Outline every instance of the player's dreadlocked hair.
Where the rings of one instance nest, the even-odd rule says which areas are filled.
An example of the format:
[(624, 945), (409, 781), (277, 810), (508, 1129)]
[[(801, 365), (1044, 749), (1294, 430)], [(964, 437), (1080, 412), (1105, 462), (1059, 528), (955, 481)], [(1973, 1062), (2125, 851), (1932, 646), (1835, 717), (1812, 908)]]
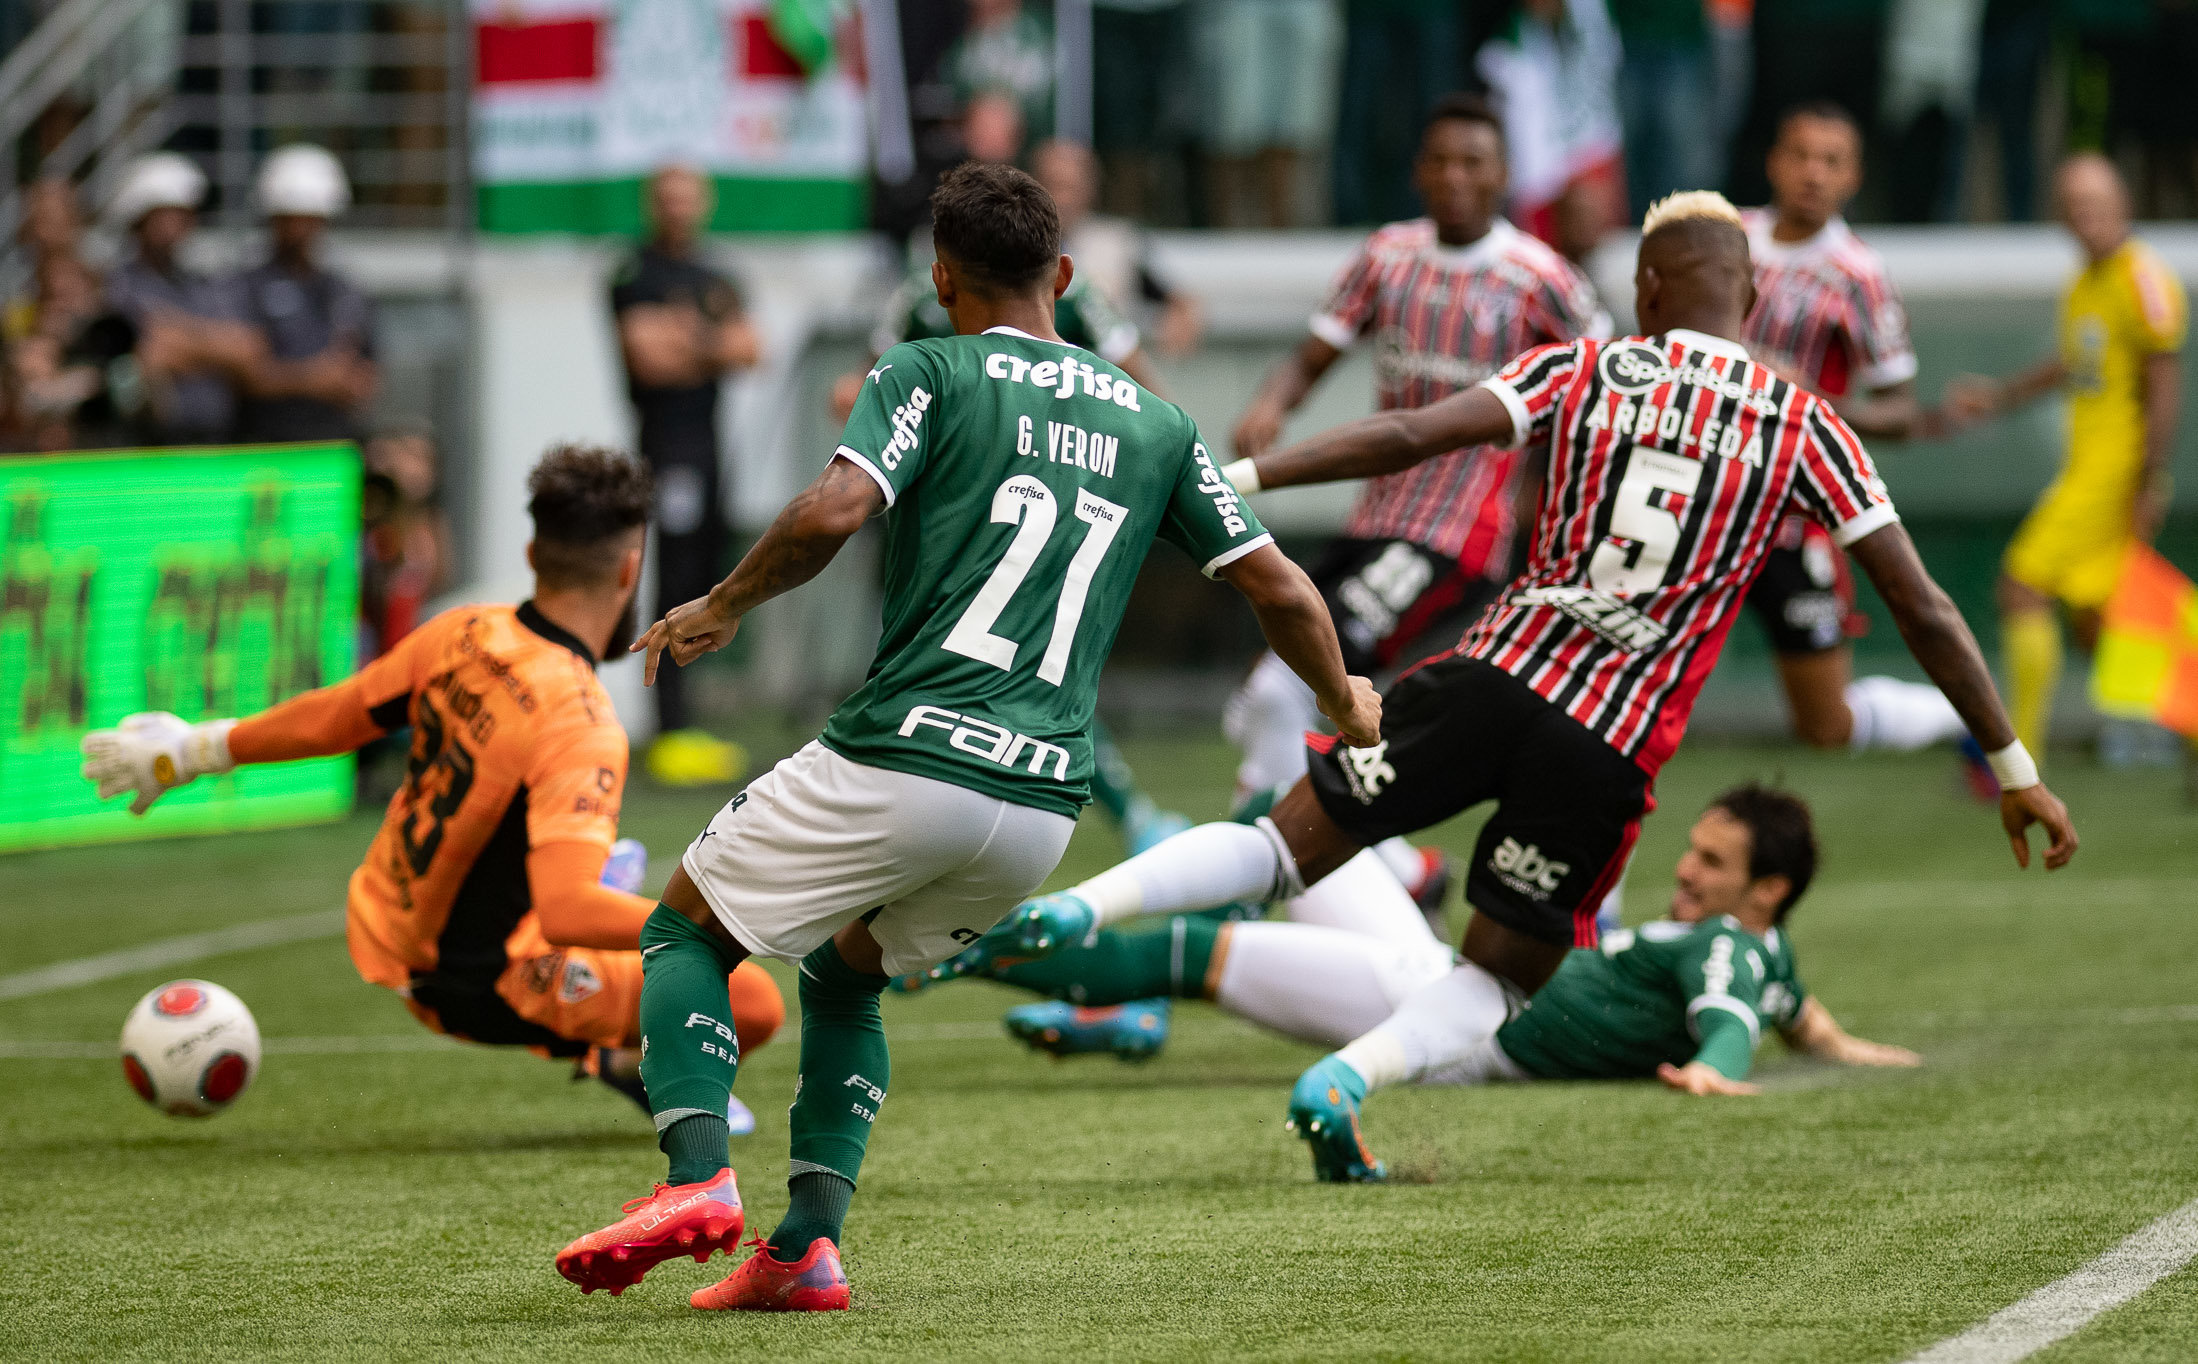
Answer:
[(529, 514), (535, 526), (534, 559), (538, 580), (552, 588), (601, 585), (617, 577), (618, 557), (606, 552), (606, 542), (647, 523), (652, 502), (652, 479), (647, 467), (623, 452), (601, 446), (562, 444), (551, 447), (529, 475)]
[(1710, 809), (1720, 810), (1747, 827), (1750, 833), (1749, 875), (1752, 880), (1775, 875), (1787, 878), (1790, 887), (1775, 911), (1774, 922), (1782, 923), (1813, 880), (1819, 853), (1809, 806), (1796, 795), (1752, 782), (1725, 791), (1710, 803)]
[(1674, 193), (1652, 204), (1644, 216), (1641, 232), (1645, 238), (1666, 227), (1688, 222), (1705, 222), (1725, 224), (1744, 233), (1745, 227), (1739, 211), (1720, 193), (1707, 189)]
[(938, 250), (987, 288), (1012, 293), (1030, 288), (1056, 270), (1060, 254), (1061, 228), (1057, 206), (1037, 180), (1017, 168), (995, 163), (967, 162), (947, 172), (930, 199), (934, 242)]

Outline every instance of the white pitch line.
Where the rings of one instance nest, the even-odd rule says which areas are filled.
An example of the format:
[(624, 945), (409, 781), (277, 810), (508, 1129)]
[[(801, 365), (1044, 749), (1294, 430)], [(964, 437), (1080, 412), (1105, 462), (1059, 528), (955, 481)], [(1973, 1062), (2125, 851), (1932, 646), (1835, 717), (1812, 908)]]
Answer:
[(2014, 1364), (2072, 1334), (2106, 1311), (2125, 1303), (2198, 1256), (2198, 1200), (2194, 1200), (2152, 1222), (2095, 1259), (1968, 1329), (1911, 1357), (1907, 1364)]
[(162, 939), (117, 951), (59, 962), (28, 971), (0, 977), (0, 1002), (32, 997), (140, 972), (165, 969), (215, 955), (340, 935), (344, 925), (344, 912), (337, 910), (255, 921), (215, 930)]

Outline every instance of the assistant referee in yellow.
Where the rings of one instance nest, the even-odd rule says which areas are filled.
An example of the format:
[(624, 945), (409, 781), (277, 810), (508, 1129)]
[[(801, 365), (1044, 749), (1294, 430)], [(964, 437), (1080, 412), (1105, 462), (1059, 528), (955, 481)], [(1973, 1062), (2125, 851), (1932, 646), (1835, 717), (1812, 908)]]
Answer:
[(2187, 301), (2181, 282), (2150, 248), (2132, 237), (2129, 193), (2106, 158), (2087, 152), (2064, 161), (2054, 183), (2060, 218), (2084, 252), (2084, 264), (2062, 296), (2056, 356), (2007, 380), (1967, 378), (1949, 388), (1949, 405), (1959, 417), (1971, 419), (2010, 411), (2060, 388), (2067, 391), (2067, 458), (2059, 474), (2027, 516), (2005, 554), (1998, 589), (2011, 715), (2019, 739), (2041, 761), (2064, 652), (2056, 606), (2065, 607), (2080, 647), (2088, 651), (2096, 641), (2100, 611), (2113, 593), (2127, 548), (2157, 535), (2173, 495), (2169, 468), (2181, 397), (2180, 352), (2186, 331)]

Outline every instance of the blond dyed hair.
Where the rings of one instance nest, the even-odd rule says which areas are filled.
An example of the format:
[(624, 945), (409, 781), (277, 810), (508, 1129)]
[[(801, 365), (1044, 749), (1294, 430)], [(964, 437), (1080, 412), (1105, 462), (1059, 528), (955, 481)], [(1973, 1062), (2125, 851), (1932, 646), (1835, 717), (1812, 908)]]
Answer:
[(1676, 192), (1652, 204), (1644, 216), (1641, 230), (1644, 237), (1664, 227), (1687, 221), (1704, 221), (1722, 223), (1746, 231), (1739, 210), (1719, 192), (1708, 190)]

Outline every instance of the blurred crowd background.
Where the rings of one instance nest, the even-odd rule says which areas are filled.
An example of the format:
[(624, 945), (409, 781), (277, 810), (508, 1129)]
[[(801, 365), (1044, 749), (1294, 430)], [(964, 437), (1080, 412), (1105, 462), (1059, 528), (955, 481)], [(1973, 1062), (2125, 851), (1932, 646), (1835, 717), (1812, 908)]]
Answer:
[[(366, 466), (367, 648), (384, 646), (454, 586), (485, 590), (515, 575), (517, 478), (546, 437), (631, 441), (659, 468), (664, 570), (685, 584), (713, 577), (830, 441), (834, 383), (920, 302), (924, 201), (939, 171), (969, 156), (1021, 163), (1055, 190), (1101, 331), (1116, 317), (1141, 362), (1215, 434), (1223, 433), (1363, 228), (1418, 213), (1409, 175), (1421, 119), (1447, 93), (1481, 92), (1504, 118), (1510, 147), (1510, 217), (1586, 267), (1624, 318), (1629, 226), (1662, 193), (1705, 186), (1762, 203), (1764, 158), (1779, 112), (1818, 99), (1845, 107), (1865, 134), (1865, 178), (1848, 216), (1859, 225), (1942, 224), (1893, 255), (1896, 279), (1951, 260), (2015, 273), (2007, 290), (1974, 279), (1961, 317), (1915, 308), (1927, 382), (1956, 364), (2001, 369), (2048, 346), (2046, 305), (2073, 257), (2004, 225), (2049, 219), (2050, 168), (2071, 150), (2101, 150), (2122, 170), (2141, 220), (2198, 217), (2198, 0), (782, 0), (750, 5), (773, 78), (852, 81), (865, 116), (850, 219), (813, 234), (748, 234), (722, 179), (677, 167), (595, 188), (601, 218), (639, 231), (499, 231), (481, 175), (481, 89), (512, 74), (497, 35), (530, 25), (526, 59), (593, 73), (605, 60), (544, 0), (0, 0), (0, 134), (12, 161), (0, 194), (0, 452), (302, 440), (354, 440)], [(796, 622), (802, 661), (762, 666), (780, 699), (819, 695), (864, 654), (859, 585)], [(2009, 489), (1965, 495), (1972, 468), (1924, 474), (1923, 511), (2011, 516), (2051, 472), (2050, 438), (2036, 432)], [(1146, 648), (1177, 664), (1234, 659), (1242, 643), (1157, 594), (1144, 610)], [(1306, 414), (1312, 424), (1366, 408), (1366, 384), (1349, 378)], [(614, 15), (733, 7), (747, 0), (628, 0)], [(1286, 536), (1334, 523), (1334, 500), (1275, 517)], [(674, 696), (662, 727), (693, 724)]]

